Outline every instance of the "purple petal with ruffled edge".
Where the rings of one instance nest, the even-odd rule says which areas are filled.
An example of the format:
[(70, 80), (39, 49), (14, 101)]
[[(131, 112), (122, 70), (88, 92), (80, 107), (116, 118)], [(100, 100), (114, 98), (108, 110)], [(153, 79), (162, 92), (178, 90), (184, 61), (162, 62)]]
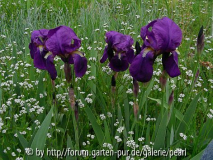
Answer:
[(132, 36), (126, 35), (124, 35), (118, 32), (114, 31), (110, 31), (106, 33), (106, 42), (109, 43), (107, 44), (112, 43), (112, 49), (113, 47), (115, 51), (118, 52), (127, 52), (130, 48), (133, 45), (134, 41), (131, 37)]
[(164, 17), (164, 18), (158, 20), (154, 25), (152, 30), (155, 36), (157, 43), (157, 50), (161, 50), (166, 52), (170, 52), (175, 50), (180, 44), (182, 40), (182, 32), (178, 25), (170, 19), (168, 17)]
[(52, 80), (55, 80), (57, 76), (57, 72), (53, 61), (54, 61), (54, 55), (49, 55), (46, 60), (46, 68), (49, 73)]
[(173, 51), (171, 55), (168, 55), (171, 53), (167, 53), (163, 54), (162, 60), (163, 66), (166, 71), (170, 77), (175, 77), (180, 75), (181, 74), (179, 69), (178, 66), (178, 55), (176, 51)]
[(104, 53), (101, 59), (100, 60), (101, 63), (103, 63), (107, 60), (108, 56), (107, 52), (108, 48), (108, 46), (106, 46), (104, 50)]
[(39, 30), (34, 30), (31, 34), (31, 43), (33, 43), (38, 46), (39, 45), (44, 45), (45, 40), (46, 42), (48, 31), (50, 30), (46, 29), (41, 29)]
[(129, 70), (132, 77), (138, 81), (143, 82), (149, 82), (152, 77), (153, 73), (153, 69), (154, 55), (153, 51), (149, 51), (147, 52), (145, 48), (142, 52), (135, 57), (131, 65), (130, 66)]
[(156, 49), (157, 43), (155, 39), (154, 34), (150, 31), (155, 23), (158, 21), (156, 20), (155, 20), (151, 22), (147, 25), (141, 28), (141, 33), (140, 33), (142, 40), (143, 38), (144, 43), (142, 47), (142, 51), (145, 47), (152, 47), (150, 48)]
[(78, 49), (81, 45), (81, 41), (76, 35), (74, 31), (70, 28), (66, 26), (60, 26), (54, 29), (51, 29), (48, 34), (48, 40), (46, 41), (46, 45), (47, 49), (51, 51), (54, 55), (58, 55), (62, 54), (63, 55), (68, 54)]
[(46, 42), (48, 31), (50, 31), (46, 29), (42, 29), (40, 30), (34, 30), (31, 35), (31, 43), (29, 44), (30, 54), (32, 59), (34, 59), (34, 53), (35, 55), (37, 51), (39, 47), (40, 46), (44, 46), (45, 40)]
[(111, 60), (109, 64), (109, 67), (113, 70), (117, 72), (122, 71), (124, 71), (128, 69), (129, 64), (126, 56), (125, 56), (121, 54), (121, 56), (119, 60), (118, 54), (114, 56)]
[(144, 45), (145, 43), (146, 47), (150, 47), (157, 51), (165, 52), (169, 52), (173, 51), (180, 45), (182, 38), (182, 33), (181, 29), (177, 26), (177, 24), (167, 17), (163, 17), (165, 18), (155, 20), (149, 23), (148, 25), (141, 28), (141, 36), (144, 41)]
[(77, 54), (73, 54), (74, 64), (74, 69), (76, 77), (81, 77), (86, 73), (87, 69), (87, 59), (85, 57), (81, 57), (81, 56)]

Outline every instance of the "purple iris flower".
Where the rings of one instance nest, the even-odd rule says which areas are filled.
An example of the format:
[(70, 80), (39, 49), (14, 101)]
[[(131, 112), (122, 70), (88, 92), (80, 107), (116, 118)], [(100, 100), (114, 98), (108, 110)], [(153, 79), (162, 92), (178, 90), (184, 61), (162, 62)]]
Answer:
[(109, 62), (109, 67), (113, 70), (117, 72), (121, 71), (125, 71), (129, 66), (133, 60), (134, 58), (134, 51), (132, 48), (134, 41), (129, 35), (124, 35), (118, 32), (114, 31), (110, 31), (106, 33), (106, 43), (109, 44), (105, 47), (103, 56), (102, 57), (100, 61), (102, 63), (104, 63), (107, 59), (108, 57), (110, 64)]
[(47, 37), (49, 30), (45, 29), (40, 29), (42, 30), (34, 30), (31, 35), (31, 42), (29, 45), (29, 46), (31, 57), (34, 61), (34, 65), (35, 67), (40, 69), (47, 70), (49, 73), (51, 77), (51, 79), (55, 80), (57, 76), (57, 73), (53, 62), (54, 58), (54, 55), (50, 54), (46, 47), (45, 48), (45, 43), (47, 39)]
[(138, 81), (144, 82), (148, 82), (152, 78), (153, 72), (153, 64), (156, 57), (162, 54), (162, 61), (164, 70), (167, 72), (170, 77), (175, 77), (179, 75), (180, 75), (180, 71), (178, 67), (178, 54), (176, 50), (176, 49), (180, 44), (182, 40), (182, 32), (180, 28), (170, 19), (166, 17), (163, 17), (165, 18), (155, 20), (151, 22), (147, 25), (141, 28), (141, 38), (142, 38), (144, 42), (140, 52), (134, 59), (129, 69), (132, 76), (132, 77)]
[(87, 69), (87, 60), (84, 56), (84, 53), (83, 53), (77, 50), (81, 47), (81, 41), (76, 35), (74, 31), (70, 28), (66, 26), (59, 26), (59, 27), (49, 30), (47, 37), (48, 38), (45, 44), (46, 48), (55, 56), (57, 55), (58, 56), (66, 63), (70, 64), (74, 64), (74, 69), (76, 77), (82, 77), (85, 73)]

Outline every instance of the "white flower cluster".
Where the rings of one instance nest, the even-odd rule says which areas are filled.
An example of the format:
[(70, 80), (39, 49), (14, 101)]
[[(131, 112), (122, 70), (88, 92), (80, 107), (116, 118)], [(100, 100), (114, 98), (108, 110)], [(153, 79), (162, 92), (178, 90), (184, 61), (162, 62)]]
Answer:
[(119, 136), (115, 136), (115, 138), (118, 143), (121, 142), (122, 142), (122, 140)]
[(2, 129), (3, 124), (4, 125), (2, 118), (0, 116), (0, 132)]
[(140, 145), (136, 144), (134, 140), (129, 137), (128, 136), (126, 144), (128, 148), (129, 147), (133, 149), (140, 147), (138, 146)]
[(109, 66), (104, 66), (103, 68), (102, 66), (102, 71), (108, 74), (109, 75), (111, 75), (112, 71), (113, 72)]
[(187, 136), (185, 134), (181, 133), (179, 134), (180, 136), (181, 137), (185, 140), (187, 140)]
[(92, 94), (88, 94), (86, 98), (85, 99), (86, 102), (91, 104), (93, 102), (92, 98), (89, 98), (93, 95)]
[(111, 150), (113, 149), (113, 148), (112, 144), (108, 143), (103, 143), (103, 147), (107, 148)]
[(213, 117), (213, 109), (210, 109), (210, 113), (207, 114), (208, 118), (212, 119)]
[(101, 120), (105, 120), (106, 118), (107, 117), (103, 114), (100, 114), (100, 116)]
[(117, 130), (119, 133), (122, 133), (124, 129), (124, 126), (119, 127)]

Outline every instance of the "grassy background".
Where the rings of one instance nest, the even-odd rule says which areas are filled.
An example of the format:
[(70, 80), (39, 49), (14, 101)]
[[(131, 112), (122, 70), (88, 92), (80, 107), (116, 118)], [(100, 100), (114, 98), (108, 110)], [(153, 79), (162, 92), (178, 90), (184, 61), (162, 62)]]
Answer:
[[(125, 0), (119, 1), (107, 0), (97, 1), (76, 1), (62, 0), (46, 1), (34, 0), (7, 1), (1, 0), (0, 5), (0, 79), (1, 86), (0, 91), (0, 116), (4, 124), (0, 133), (0, 159), (14, 159), (18, 157), (30, 158), (25, 154), (24, 148), (51, 148), (63, 150), (63, 148), (70, 147), (77, 150), (82, 149), (91, 150), (106, 149), (102, 143), (110, 143), (114, 150), (131, 149), (125, 142), (132, 140), (139, 145), (139, 151), (146, 145), (159, 149), (166, 149), (187, 148), (187, 154), (186, 159), (198, 159), (203, 150), (212, 138), (213, 132), (212, 120), (207, 115), (213, 107), (212, 92), (212, 68), (213, 59), (212, 52), (213, 48), (212, 39), (212, 9), (213, 5), (211, 1), (188, 0), (184, 1), (177, 0), (169, 1), (160, 0), (142, 1), (129, 1)], [(125, 73), (119, 73), (117, 84), (117, 91), (113, 96), (111, 92), (111, 77), (113, 73), (108, 69), (109, 73), (104, 72), (102, 67), (106, 67), (108, 63), (100, 64), (99, 60), (102, 56), (105, 45), (104, 39), (106, 31), (115, 30), (132, 36), (135, 41), (143, 42), (139, 36), (141, 27), (155, 19), (167, 16), (173, 20), (179, 25), (183, 32), (182, 44), (178, 49), (180, 53), (179, 58), (179, 64), (181, 71), (179, 78), (169, 79), (165, 91), (160, 89), (159, 79), (162, 69), (160, 57), (155, 63), (154, 70), (156, 71), (151, 82), (147, 84), (140, 84), (140, 93), (138, 97), (140, 119), (136, 120), (133, 113), (133, 107), (130, 103), (134, 101), (133, 94), (126, 93), (128, 89), (133, 89), (128, 69)], [(30, 40), (31, 31), (44, 28), (54, 28), (60, 25), (66, 25), (72, 28), (82, 40), (82, 46), (81, 51), (85, 52), (91, 72), (74, 83), (76, 98), (82, 101), (84, 107), (79, 109), (79, 121), (76, 122), (70, 108), (67, 94), (69, 85), (64, 80), (63, 63), (58, 58), (55, 62), (57, 66), (58, 76), (56, 80), (57, 100), (57, 106), (52, 106), (52, 91), (50, 79), (46, 71), (39, 71), (33, 67), (33, 61), (30, 56), (28, 47)], [(196, 40), (199, 30), (202, 25), (204, 26), (205, 44), (204, 50), (199, 60), (197, 59)], [(169, 111), (167, 103), (173, 87), (174, 91), (174, 100), (171, 118), (167, 126), (167, 115)], [(194, 80), (198, 67), (200, 71), (200, 76), (194, 85)], [(93, 103), (88, 103), (85, 99), (91, 92)], [(126, 129), (121, 133), (117, 132), (117, 128), (122, 126)], [(115, 97), (116, 105), (112, 108), (111, 98)], [(188, 137), (185, 141), (178, 133), (183, 133)], [(119, 136), (123, 140), (119, 142), (116, 141), (115, 136)], [(103, 121), (99, 114), (104, 114), (107, 118)], [(138, 137), (146, 137), (143, 142), (138, 141)], [(88, 134), (96, 135), (94, 139), (88, 138)], [(37, 112), (40, 108), (44, 106), (43, 113)], [(112, 117), (107, 117), (107, 112), (111, 112)], [(168, 159), (168, 157), (154, 157), (160, 159)], [(90, 57), (95, 57), (96, 61), (89, 60)], [(55, 159), (55, 157), (46, 157), (44, 159)], [(134, 131), (132, 136), (128, 131)], [(46, 138), (47, 133), (52, 137)], [(147, 118), (156, 118), (148, 121)], [(20, 148), (22, 152), (16, 150)], [(91, 80), (92, 76), (96, 78)], [(113, 125), (117, 122), (117, 126)]]

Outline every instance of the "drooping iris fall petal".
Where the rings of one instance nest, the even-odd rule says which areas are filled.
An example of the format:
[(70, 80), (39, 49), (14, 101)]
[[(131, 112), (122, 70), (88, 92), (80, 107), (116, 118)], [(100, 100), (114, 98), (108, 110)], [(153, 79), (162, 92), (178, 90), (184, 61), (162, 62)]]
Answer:
[(57, 76), (57, 72), (53, 61), (54, 61), (54, 55), (49, 55), (46, 60), (46, 65), (47, 71), (48, 71), (50, 75), (52, 80), (55, 80)]
[(81, 56), (78, 54), (74, 54), (73, 58), (74, 60), (74, 69), (76, 77), (81, 77), (86, 73), (87, 69), (87, 59), (85, 57)]
[(129, 65), (128, 60), (126, 56), (120, 55), (120, 58), (119, 55), (115, 55), (111, 60), (109, 64), (109, 67), (113, 70), (117, 72), (122, 71), (123, 71), (127, 70)]
[(104, 53), (100, 61), (102, 63), (103, 63), (107, 60), (108, 56), (107, 52), (108, 50), (108, 46), (106, 46), (104, 50)]
[(153, 66), (154, 58), (153, 51), (148, 51), (142, 50), (141, 53), (136, 56), (129, 69), (131, 76), (136, 80), (142, 82), (147, 82), (152, 78), (153, 72)]
[(169, 53), (165, 54), (163, 54), (163, 56), (162, 60), (163, 66), (166, 71), (170, 77), (175, 77), (180, 75), (181, 74), (179, 69), (178, 66), (178, 55), (176, 51), (173, 51), (171, 55)]

